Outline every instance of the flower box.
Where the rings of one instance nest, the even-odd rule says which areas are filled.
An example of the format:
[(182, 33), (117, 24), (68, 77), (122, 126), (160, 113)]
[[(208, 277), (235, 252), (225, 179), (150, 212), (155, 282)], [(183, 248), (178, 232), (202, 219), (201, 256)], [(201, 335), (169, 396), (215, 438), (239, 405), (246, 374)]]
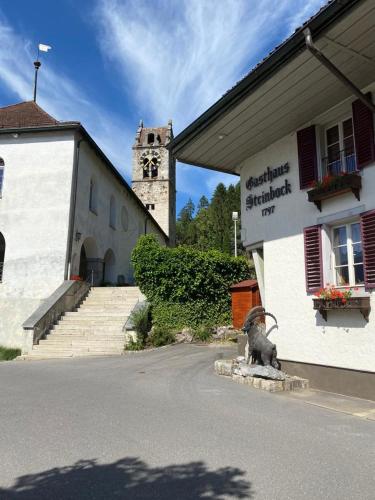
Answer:
[(370, 304), (370, 297), (351, 297), (344, 300), (342, 299), (333, 299), (317, 298), (313, 298), (314, 310), (318, 310), (322, 316), (327, 322), (327, 312), (331, 310), (359, 310), (367, 322), (369, 319), (369, 314), (371, 309)]
[(308, 201), (314, 203), (321, 212), (321, 202), (326, 199), (349, 192), (352, 192), (357, 199), (360, 200), (360, 190), (362, 186), (361, 180), (362, 180), (360, 175), (356, 173), (352, 173), (348, 174), (327, 177), (315, 187), (307, 192), (308, 196)]

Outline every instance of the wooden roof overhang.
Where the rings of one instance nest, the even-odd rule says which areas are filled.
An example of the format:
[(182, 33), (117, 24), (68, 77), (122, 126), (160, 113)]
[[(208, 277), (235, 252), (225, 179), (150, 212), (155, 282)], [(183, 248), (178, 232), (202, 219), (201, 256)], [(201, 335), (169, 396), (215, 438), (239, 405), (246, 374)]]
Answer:
[(286, 135), (306, 126), (317, 116), (348, 98), (352, 97), (350, 90), (324, 67), (306, 48), (303, 30), (309, 26), (315, 44), (339, 69), (361, 89), (375, 81), (375, 2), (371, 0), (334, 0), (300, 28), (287, 40), (274, 51), (247, 76), (174, 139), (169, 146), (174, 156), (181, 162), (238, 175), (243, 161)]

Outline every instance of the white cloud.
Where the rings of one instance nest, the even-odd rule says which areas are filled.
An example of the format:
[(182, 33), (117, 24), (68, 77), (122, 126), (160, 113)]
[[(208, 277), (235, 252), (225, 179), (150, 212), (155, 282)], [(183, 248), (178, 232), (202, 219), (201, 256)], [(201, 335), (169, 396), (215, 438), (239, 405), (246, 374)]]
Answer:
[[(42, 65), (38, 79), (38, 96), (37, 101), (39, 105), (58, 120), (67, 120), (80, 121), (94, 138), (99, 145), (120, 170), (124, 174), (130, 174), (130, 150), (134, 132), (126, 134), (126, 128), (116, 115), (95, 105), (81, 89), (78, 84), (70, 79), (61, 71), (54, 70), (50, 54), (42, 56)], [(15, 32), (0, 12), (0, 80), (10, 95), (20, 100), (31, 100), (33, 93), (33, 61), (36, 55), (36, 51), (31, 42)], [(124, 158), (129, 158), (126, 165), (124, 165)]]
[[(304, 20), (318, 10), (325, 0), (299, 0), (289, 1), (267, 0), (162, 0), (152, 2), (148, 0), (98, 0), (94, 21), (99, 23), (99, 41), (104, 57), (113, 64), (111, 69), (117, 67), (123, 79), (125, 90), (136, 102), (141, 114), (152, 125), (166, 123), (169, 117), (173, 119), (175, 131), (180, 131), (217, 100), (229, 88), (247, 72), (271, 49), (292, 32)], [(199, 175), (195, 167), (178, 167), (178, 191), (194, 194), (198, 185), (190, 179), (197, 177), (204, 181), (207, 189), (212, 190), (213, 183), (224, 176), (210, 172)], [(237, 182), (234, 176), (231, 182)]]

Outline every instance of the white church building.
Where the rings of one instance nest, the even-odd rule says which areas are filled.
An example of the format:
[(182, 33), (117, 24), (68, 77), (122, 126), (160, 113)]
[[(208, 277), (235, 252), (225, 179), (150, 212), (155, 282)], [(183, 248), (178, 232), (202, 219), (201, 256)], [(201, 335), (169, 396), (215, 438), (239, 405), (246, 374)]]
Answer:
[[(26, 339), (23, 323), (65, 280), (88, 280), (96, 286), (101, 284), (128, 285), (133, 283), (131, 252), (141, 234), (154, 233), (162, 245), (173, 244), (175, 208), (175, 165), (165, 147), (173, 136), (172, 124), (154, 129), (139, 127), (133, 149), (133, 177), (136, 181), (138, 196), (79, 122), (61, 122), (53, 118), (33, 101), (0, 108), (0, 345), (25, 347)], [(164, 198), (158, 196), (161, 185), (167, 194)]]

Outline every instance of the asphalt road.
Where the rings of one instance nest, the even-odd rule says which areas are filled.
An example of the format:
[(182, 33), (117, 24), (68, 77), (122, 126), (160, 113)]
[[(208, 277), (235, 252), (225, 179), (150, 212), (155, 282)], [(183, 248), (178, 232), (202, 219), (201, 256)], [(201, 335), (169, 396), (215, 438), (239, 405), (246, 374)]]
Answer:
[(300, 401), (262, 392), (217, 376), (213, 372), (214, 359), (228, 356), (228, 349), (180, 345), (152, 352), (108, 358), (0, 363), (0, 499), (196, 499), (252, 498), (257, 499), (375, 499), (375, 422), (308, 405)]

